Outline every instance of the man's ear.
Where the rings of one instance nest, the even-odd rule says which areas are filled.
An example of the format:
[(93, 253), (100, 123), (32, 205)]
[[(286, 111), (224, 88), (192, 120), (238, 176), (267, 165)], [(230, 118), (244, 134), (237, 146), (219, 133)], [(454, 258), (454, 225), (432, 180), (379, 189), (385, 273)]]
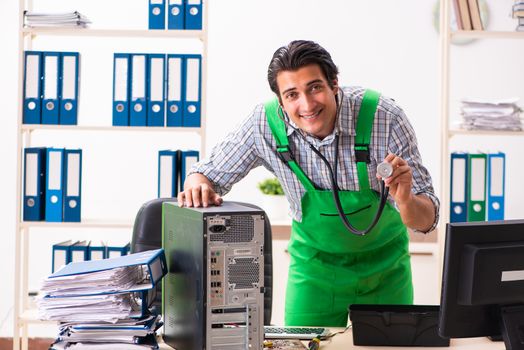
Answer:
[(280, 95), (277, 95), (277, 99), (279, 104), (282, 109), (283, 110), (284, 110), (283, 103), (282, 99)]
[(338, 79), (334, 79), (332, 85), (333, 91), (335, 95), (338, 93), (339, 86), (338, 85)]

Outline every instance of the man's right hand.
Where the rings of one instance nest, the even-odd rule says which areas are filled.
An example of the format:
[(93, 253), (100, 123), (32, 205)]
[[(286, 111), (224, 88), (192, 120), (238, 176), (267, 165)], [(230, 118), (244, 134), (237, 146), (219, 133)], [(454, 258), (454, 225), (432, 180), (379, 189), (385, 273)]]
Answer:
[(208, 207), (210, 204), (220, 206), (224, 200), (214, 191), (211, 181), (204, 175), (197, 173), (193, 173), (186, 178), (184, 182), (184, 191), (179, 192), (177, 198), (179, 206), (196, 207)]

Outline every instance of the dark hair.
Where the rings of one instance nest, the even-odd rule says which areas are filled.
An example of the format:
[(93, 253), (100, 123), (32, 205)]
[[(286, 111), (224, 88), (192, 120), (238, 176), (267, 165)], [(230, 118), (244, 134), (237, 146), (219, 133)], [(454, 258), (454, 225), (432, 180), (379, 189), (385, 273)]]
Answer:
[(275, 51), (269, 65), (267, 77), (271, 90), (279, 97), (279, 89), (276, 81), (278, 73), (282, 71), (295, 71), (305, 66), (312, 64), (317, 64), (321, 69), (330, 87), (333, 88), (333, 82), (337, 79), (338, 73), (338, 69), (334, 63), (329, 53), (322, 47), (318, 44), (312, 41), (300, 40), (294, 40), (287, 45), (281, 47)]

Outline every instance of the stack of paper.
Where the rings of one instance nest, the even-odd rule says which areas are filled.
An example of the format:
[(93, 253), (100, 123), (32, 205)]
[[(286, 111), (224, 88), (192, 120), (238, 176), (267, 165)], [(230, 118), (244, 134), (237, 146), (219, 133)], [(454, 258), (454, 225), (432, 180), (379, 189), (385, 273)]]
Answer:
[(85, 16), (76, 11), (72, 12), (60, 13), (44, 13), (25, 11), (24, 14), (24, 25), (28, 27), (73, 27), (84, 28), (91, 23)]
[(59, 339), (51, 349), (131, 349), (149, 349), (156, 348), (156, 341), (155, 332), (161, 325), (160, 316), (151, 315), (140, 320), (132, 319), (123, 319), (114, 324), (110, 324), (102, 322), (78, 323), (61, 324), (60, 328)]
[(518, 99), (512, 99), (496, 101), (489, 101), (477, 99), (464, 99), (462, 102), (461, 113), (463, 117), (462, 127), (469, 130), (502, 130), (517, 131), (522, 130), (522, 125), (520, 117), (521, 110), (517, 105)]
[(38, 298), (37, 302), (39, 309), (39, 318), (47, 320), (52, 320), (62, 322), (84, 322), (95, 321), (116, 322), (120, 319), (131, 317), (140, 317), (142, 313), (141, 300), (137, 300), (133, 294), (128, 293), (117, 294), (85, 296), (69, 297), (63, 297), (51, 298), (53, 297)]
[(149, 311), (149, 302), (155, 290), (156, 285), (167, 272), (164, 250), (160, 249), (108, 259), (85, 261), (68, 264), (44, 280), (37, 302), (40, 319), (57, 321), (61, 323), (57, 340), (50, 349), (157, 349), (155, 332), (161, 325), (160, 318)]

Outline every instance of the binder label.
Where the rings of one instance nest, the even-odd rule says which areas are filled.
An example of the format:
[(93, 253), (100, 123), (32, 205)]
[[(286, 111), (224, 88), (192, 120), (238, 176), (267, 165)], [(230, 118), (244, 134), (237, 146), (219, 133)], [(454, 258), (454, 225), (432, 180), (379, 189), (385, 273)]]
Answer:
[[(26, 173), (25, 186), (25, 196), (38, 196), (38, 180), (40, 171), (38, 167), (38, 155), (35, 153), (27, 153), (26, 156), (26, 169), (25, 175)], [(31, 203), (27, 203), (31, 208), (36, 203), (32, 199)]]
[(49, 159), (48, 178), (49, 176), (48, 189), (51, 190), (61, 190), (61, 175), (62, 163), (61, 165), (62, 157), (62, 153), (58, 152), (49, 152)]
[(498, 169), (499, 173), (491, 177), (490, 188), (490, 194), (493, 196), (503, 196), (504, 194), (503, 171), (500, 170), (504, 168), (504, 158), (500, 157), (492, 157), (491, 160), (491, 169)]
[(160, 156), (160, 183), (159, 196), (160, 198), (167, 197), (172, 197), (173, 195), (172, 181), (173, 177), (173, 156), (166, 156)]
[[(146, 70), (146, 55), (134, 55), (132, 63), (132, 101), (145, 98), (146, 88), (145, 84), (146, 80), (145, 78)], [(135, 107), (140, 106), (138, 103)]]
[[(485, 183), (486, 185), (485, 176), (485, 159), (481, 158), (472, 158), (471, 161), (471, 173), (476, 176), (471, 176), (471, 201), (485, 201)], [(475, 205), (474, 208), (475, 211)]]
[[(128, 76), (128, 58), (116, 58), (115, 61), (115, 83), (114, 81), (115, 87), (115, 101), (127, 101), (127, 92), (128, 86), (127, 88)], [(119, 104), (116, 109), (120, 112), (124, 110), (124, 104)]]
[(80, 194), (80, 172), (79, 174), (80, 168), (80, 153), (68, 153), (67, 176), (66, 196), (79, 196)]
[[(199, 96), (200, 74), (200, 64), (198, 59), (187, 59), (187, 74), (186, 97), (186, 102), (195, 102), (199, 101)], [(188, 108), (188, 112), (192, 113), (196, 112), (196, 106), (192, 103)]]
[[(45, 68), (44, 91), (44, 97), (47, 101), (47, 99), (57, 99), (58, 91), (57, 92), (58, 83), (57, 85), (58, 79), (58, 56), (45, 56)], [(52, 102), (47, 102), (46, 107), (47, 109), (51, 110), (53, 109)]]
[[(39, 71), (39, 59), (40, 59), (38, 55), (27, 55), (26, 60), (26, 75), (25, 88), (26, 98), (40, 98), (39, 93), (40, 72)], [(34, 110), (36, 107), (36, 103), (31, 101), (28, 105), (29, 110)]]
[(163, 103), (164, 98), (163, 94), (164, 90), (164, 58), (151, 58), (150, 93), (150, 101), (153, 103), (152, 108), (152, 112), (157, 113), (161, 111), (160, 103)]
[[(181, 74), (181, 58), (169, 58), (168, 77), (168, 101), (179, 101), (182, 99), (181, 94), (182, 79)], [(177, 111), (172, 111), (174, 114)], [(176, 109), (176, 105), (172, 105), (175, 107)]]
[[(64, 73), (62, 79), (62, 99), (72, 99), (72, 100), (76, 99), (76, 56), (63, 56), (63, 71)], [(66, 110), (71, 110), (73, 106), (71, 103), (65, 105)]]

